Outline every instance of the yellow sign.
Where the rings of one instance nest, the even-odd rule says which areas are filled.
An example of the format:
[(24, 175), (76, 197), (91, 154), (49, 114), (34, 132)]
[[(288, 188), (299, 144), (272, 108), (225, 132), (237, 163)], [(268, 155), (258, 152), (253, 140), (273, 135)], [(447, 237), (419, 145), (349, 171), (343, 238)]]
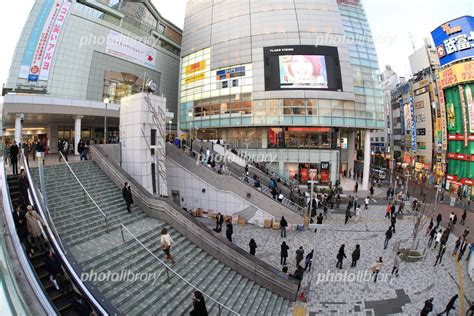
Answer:
[(195, 81), (201, 80), (205, 78), (205, 74), (206, 73), (202, 72), (201, 73), (191, 76), (187, 78), (185, 78), (185, 84), (188, 84)]
[(199, 71), (203, 71), (205, 69), (206, 65), (206, 62), (207, 61), (203, 60), (196, 63), (189, 65), (185, 67), (185, 76), (189, 76), (188, 75)]
[(466, 61), (468, 62), (459, 63), (438, 72), (438, 87), (443, 88), (443, 89), (447, 87), (466, 82), (474, 81), (474, 61)]

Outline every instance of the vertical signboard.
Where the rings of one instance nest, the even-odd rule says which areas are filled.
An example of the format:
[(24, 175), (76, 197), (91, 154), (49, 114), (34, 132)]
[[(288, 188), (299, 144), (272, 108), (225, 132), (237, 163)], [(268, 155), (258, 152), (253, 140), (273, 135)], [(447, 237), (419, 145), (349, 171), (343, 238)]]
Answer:
[(413, 98), (411, 95), (409, 98), (409, 102), (411, 121), (411, 146), (413, 151), (416, 151), (417, 149), (417, 136), (416, 123), (415, 119), (414, 108)]
[(39, 75), (39, 80), (48, 80), (49, 74), (52, 64), (53, 60), (54, 52), (58, 43), (58, 39), (61, 33), (66, 18), (70, 10), (71, 2), (67, 1), (64, 1), (60, 9), (57, 17), (48, 38), (47, 44), (46, 44), (43, 58), (41, 63), (41, 67)]
[[(444, 96), (444, 92), (440, 80), (437, 80), (438, 88), (438, 95), (440, 107), (441, 125), (441, 142), (442, 150), (445, 151), (447, 150), (447, 127), (446, 110), (446, 106)], [(443, 164), (445, 159), (443, 154)]]
[(469, 85), (466, 85), (465, 89), (466, 93), (466, 98), (467, 108), (469, 120), (469, 131), (470, 133), (474, 133), (474, 103), (473, 101), (471, 89)]
[(462, 85), (458, 85), (459, 89), (461, 104), (462, 113), (463, 121), (464, 144), (464, 147), (468, 147), (468, 124), (467, 117), (465, 100), (464, 95), (464, 89)]

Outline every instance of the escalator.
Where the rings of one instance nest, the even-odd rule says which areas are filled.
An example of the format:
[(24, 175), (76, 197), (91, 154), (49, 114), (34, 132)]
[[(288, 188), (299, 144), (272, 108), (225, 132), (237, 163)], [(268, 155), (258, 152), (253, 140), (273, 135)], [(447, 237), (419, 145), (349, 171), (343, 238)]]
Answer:
[[(37, 277), (43, 287), (45, 293), (60, 315), (78, 315), (73, 308), (72, 302), (74, 298), (74, 291), (70, 282), (64, 278), (60, 281), (60, 290), (57, 290), (49, 278), (44, 262), (45, 252), (38, 249), (34, 249), (34, 253), (30, 258), (30, 262)], [(9, 175), (7, 178), (10, 194), (11, 201), (14, 206), (19, 203), (20, 195), (18, 179), (18, 176)]]

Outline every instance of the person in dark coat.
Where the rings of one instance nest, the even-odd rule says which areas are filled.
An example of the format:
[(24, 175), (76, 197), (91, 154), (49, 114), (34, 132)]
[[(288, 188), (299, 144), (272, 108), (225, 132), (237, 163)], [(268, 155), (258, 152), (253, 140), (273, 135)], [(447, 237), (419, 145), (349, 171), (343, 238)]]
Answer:
[(193, 309), (190, 313), (191, 316), (207, 316), (208, 314), (203, 294), (199, 291), (194, 291), (192, 301), (193, 299)]
[(233, 227), (231, 219), (228, 219), (226, 227), (226, 236), (229, 241), (232, 242)]
[(306, 255), (305, 262), (305, 266), (304, 271), (306, 271), (309, 267), (309, 271), (311, 271), (313, 256), (314, 252), (314, 248), (311, 252)]
[(437, 315), (441, 315), (445, 313), (447, 314), (445, 315), (449, 315), (449, 312), (454, 309), (455, 309), (454, 305), (456, 301), (458, 298), (458, 294), (455, 294), (450, 300), (446, 306), (445, 310)]
[(78, 315), (83, 316), (89, 316), (92, 312), (92, 310), (88, 303), (83, 299), (81, 295), (77, 294), (76, 293), (72, 302), (73, 309), (75, 310)]
[(49, 278), (57, 290), (59, 290), (59, 285), (57, 279), (57, 275), (61, 273), (61, 266), (60, 262), (55, 253), (54, 253), (50, 248), (46, 254), (44, 261), (45, 267), (49, 275)]
[(386, 238), (385, 239), (384, 244), (384, 248), (385, 250), (388, 246), (389, 241), (392, 237), (393, 233), (392, 232), (391, 225), (385, 233)]
[(257, 245), (254, 239), (251, 239), (249, 243), (250, 250), (250, 254), (255, 256)]
[(222, 229), (222, 225), (224, 221), (224, 216), (219, 212), (216, 217), (216, 226), (215, 230), (216, 232), (220, 232)]
[(433, 309), (433, 305), (432, 300), (433, 302), (433, 298), (429, 298), (431, 299), (426, 300), (423, 308), (421, 312), (420, 311), (420, 316), (428, 316), (429, 314)]
[(283, 241), (281, 245), (281, 250), (280, 254), (281, 258), (281, 265), (286, 265), (286, 260), (288, 256), (288, 252), (289, 248), (285, 241)]
[(351, 267), (356, 267), (356, 264), (357, 262), (360, 258), (360, 245), (358, 244), (357, 243), (356, 247), (352, 253), (352, 260)]
[(281, 237), (284, 238), (286, 237), (286, 229), (288, 225), (288, 224), (285, 218), (284, 217), (283, 215), (280, 221), (280, 227), (281, 233)]
[(128, 197), (130, 201), (130, 204), (134, 204), (133, 196), (130, 184), (128, 187)]
[(296, 251), (296, 265), (299, 265), (302, 260), (303, 260), (304, 256), (304, 250), (302, 246), (300, 246)]
[(345, 244), (341, 245), (341, 246), (337, 255), (337, 260), (336, 268), (342, 269), (342, 267), (343, 259), (346, 258), (346, 255), (344, 250), (345, 246)]
[(131, 204), (132, 204), (130, 200), (130, 196), (128, 188), (128, 182), (125, 182), (122, 191), (122, 195), (124, 200), (125, 200), (127, 207), (128, 214), (129, 213), (131, 213), (131, 209), (130, 208)]
[(316, 217), (317, 223), (318, 224), (322, 224), (323, 222), (323, 214), (321, 213), (320, 212), (317, 218)]
[(26, 176), (25, 170), (22, 167), (18, 179), (20, 195), (20, 203), (23, 205), (29, 205), (28, 193), (28, 189), (30, 188), (28, 180)]
[(12, 166), (13, 175), (18, 175), (18, 160), (19, 148), (15, 141), (14, 140), (11, 146), (10, 145), (9, 153)]
[(395, 229), (397, 217), (398, 216), (394, 213), (392, 213), (391, 219), (391, 223), (390, 230), (391, 228), (394, 234), (396, 232)]

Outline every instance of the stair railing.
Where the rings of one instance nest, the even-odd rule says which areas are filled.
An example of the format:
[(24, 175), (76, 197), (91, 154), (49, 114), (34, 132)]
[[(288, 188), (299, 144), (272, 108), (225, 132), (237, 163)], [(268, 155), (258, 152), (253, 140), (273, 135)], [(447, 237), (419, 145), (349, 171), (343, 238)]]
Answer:
[(221, 315), (222, 309), (224, 309), (231, 313), (235, 315), (241, 315), (230, 308), (212, 297), (187, 280), (163, 261), (157, 256), (146, 246), (132, 233), (127, 229), (127, 227), (120, 223), (120, 227), (122, 231), (122, 238), (125, 243), (125, 238), (123, 233), (123, 229), (144, 249), (154, 257), (158, 261), (165, 267), (167, 275), (167, 280), (169, 283), (170, 277), (170, 272), (176, 276), (190, 286), (195, 290), (201, 292), (205, 296), (218, 305), (218, 315)]
[(71, 173), (74, 177), (81, 187), (83, 191), (89, 198), (96, 207), (104, 217), (106, 229), (107, 233), (109, 233), (109, 226), (108, 217), (103, 211), (100, 207), (95, 201), (89, 193), (82, 184), (80, 180), (78, 178), (75, 173), (70, 166), (68, 162), (61, 151), (59, 151), (59, 153), (64, 161), (66, 165), (69, 169)]

